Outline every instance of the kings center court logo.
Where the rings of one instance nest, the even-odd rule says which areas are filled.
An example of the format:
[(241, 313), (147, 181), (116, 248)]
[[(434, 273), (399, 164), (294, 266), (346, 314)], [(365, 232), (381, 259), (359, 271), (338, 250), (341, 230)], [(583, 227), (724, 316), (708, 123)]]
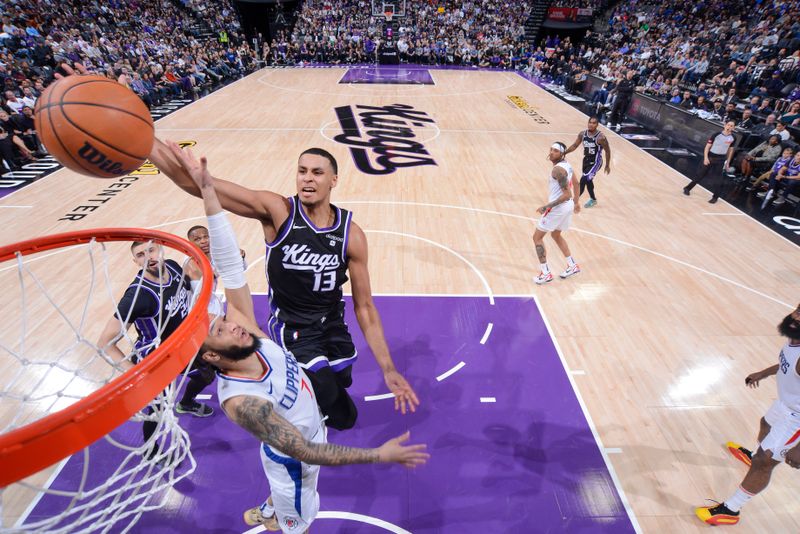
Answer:
[(347, 146), (358, 169), (365, 173), (373, 175), (384, 175), (393, 173), (400, 168), (430, 165), (437, 165), (434, 159), (418, 138), (420, 133), (436, 127), (435, 122), (426, 112), (414, 109), (412, 105), (393, 104), (384, 106), (371, 106), (361, 105), (336, 107), (335, 112), (342, 132), (332, 139)]

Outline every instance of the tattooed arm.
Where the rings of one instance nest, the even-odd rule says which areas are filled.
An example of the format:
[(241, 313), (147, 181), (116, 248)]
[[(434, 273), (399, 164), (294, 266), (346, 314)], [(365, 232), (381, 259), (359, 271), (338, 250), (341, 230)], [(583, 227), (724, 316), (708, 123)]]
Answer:
[(377, 463), (399, 463), (408, 467), (424, 464), (429, 455), (423, 451), (427, 446), (423, 444), (406, 446), (401, 445), (409, 439), (409, 432), (388, 441), (378, 448), (367, 449), (344, 446), (328, 443), (314, 443), (304, 438), (298, 429), (274, 411), (272, 403), (265, 399), (252, 396), (237, 396), (224, 401), (223, 408), (230, 419), (251, 433), (261, 441), (296, 459), (309, 464), (322, 465), (339, 465)]
[(552, 177), (556, 179), (563, 193), (555, 200), (539, 208), (537, 211), (543, 214), (554, 207), (567, 201), (571, 198), (573, 193), (570, 190), (569, 178), (566, 169), (560, 166), (554, 166), (552, 173)]

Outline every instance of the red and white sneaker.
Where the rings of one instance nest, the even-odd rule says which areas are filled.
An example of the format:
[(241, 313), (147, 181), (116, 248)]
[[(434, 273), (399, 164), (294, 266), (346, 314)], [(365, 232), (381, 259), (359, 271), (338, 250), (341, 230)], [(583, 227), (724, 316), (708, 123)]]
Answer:
[(566, 270), (562, 272), (559, 276), (563, 279), (567, 278), (573, 275), (580, 273), (581, 269), (577, 263), (571, 266), (568, 266)]
[(539, 275), (534, 278), (534, 282), (539, 285), (543, 285), (544, 284), (552, 281), (553, 277), (552, 272), (544, 273), (540, 272)]

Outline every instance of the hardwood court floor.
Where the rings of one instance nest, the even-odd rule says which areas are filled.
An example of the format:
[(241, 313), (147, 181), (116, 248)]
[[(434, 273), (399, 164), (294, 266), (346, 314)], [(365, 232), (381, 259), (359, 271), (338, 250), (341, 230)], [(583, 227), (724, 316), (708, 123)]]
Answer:
[[(611, 176), (600, 175), (596, 186), (600, 204), (577, 215), (566, 237), (583, 271), (573, 278), (536, 288), (531, 280), (538, 267), (531, 240), (536, 207), (546, 202), (547, 149), (554, 140), (570, 144), (587, 121), (584, 115), (513, 73), (431, 70), (435, 86), (339, 84), (344, 68), (267, 70), (257, 72), (157, 122), (159, 137), (197, 143), (195, 151), (208, 156), (213, 174), (248, 186), (293, 194), (296, 157), (305, 147), (320, 146), (335, 153), (341, 167), (334, 202), (355, 212), (354, 220), (368, 232), (373, 292), (383, 294), (537, 295), (632, 510), (644, 532), (698, 532), (705, 529), (692, 513), (706, 498), (725, 499), (746, 472), (722, 447), (730, 439), (753, 447), (759, 420), (776, 394), (773, 378), (754, 391), (744, 388), (744, 376), (773, 364), (782, 343), (774, 327), (796, 303), (800, 290), (799, 249), (724, 202), (709, 206), (706, 191), (695, 190), (689, 199), (680, 194), (686, 178), (608, 130), (613, 156)], [(110, 184), (62, 170), (4, 199), (0, 207), (0, 237), (4, 243), (54, 232), (104, 226), (158, 227), (181, 235), (202, 216), (202, 203), (183, 194), (162, 176), (143, 176), (102, 204), (90, 200)], [(369, 174), (358, 169), (348, 147), (332, 140), (343, 132), (340, 120), (351, 112), (361, 135), (369, 135), (369, 106), (410, 105), (414, 110), (394, 107), (395, 115), (371, 116), (400, 121), (427, 153), (395, 164), (432, 158), (436, 164), (399, 167), (391, 174)], [(766, 493), (747, 504), (737, 532), (797, 532), (800, 528), (797, 473), (781, 465)], [(236, 218), (233, 225), (252, 264), (247, 277), (254, 291), (265, 291), (262, 235), (256, 222)], [(122, 254), (110, 264), (124, 285), (135, 271)], [(549, 237), (546, 245), (553, 270), (561, 270), (563, 259)], [(382, 166), (370, 147), (364, 155), (375, 169)], [(574, 168), (580, 169), (580, 153), (568, 156)], [(87, 216), (60, 221), (69, 213)]]

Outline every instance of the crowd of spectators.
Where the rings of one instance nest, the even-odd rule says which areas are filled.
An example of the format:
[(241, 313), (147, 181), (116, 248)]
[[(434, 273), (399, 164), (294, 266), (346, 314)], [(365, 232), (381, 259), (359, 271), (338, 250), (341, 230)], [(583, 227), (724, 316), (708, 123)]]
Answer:
[[(230, 39), (226, 42), (202, 40), (191, 30), (196, 22), (191, 12), (167, 0), (153, 2), (142, 0), (11, 0), (0, 7), (0, 86), (3, 96), (0, 102), (0, 167), (14, 168), (42, 154), (43, 147), (39, 143), (30, 117), (37, 98), (52, 80), (75, 73), (92, 73), (112, 79), (131, 88), (149, 106), (157, 105), (175, 97), (196, 98), (216, 85), (238, 77), (257, 66), (255, 55), (245, 44)], [(219, 8), (220, 24), (226, 23), (226, 10)]]
[(225, 34), (232, 33), (234, 38), (238, 39), (242, 33), (240, 21), (233, 7), (228, 1), (210, 0), (180, 0), (183, 5), (199, 17), (199, 22), (208, 26), (212, 31), (217, 33), (224, 32)]
[[(175, 97), (195, 98), (212, 87), (263, 65), (300, 65), (310, 63), (346, 64), (375, 62), (381, 45), (396, 46), (402, 62), (521, 69), (577, 93), (590, 73), (604, 78), (606, 83), (591, 97), (598, 110), (612, 110), (621, 88), (632, 84), (637, 90), (711, 120), (734, 120), (738, 127), (763, 138), (776, 134), (782, 143), (792, 142), (793, 127), (800, 124), (800, 3), (780, 0), (702, 0), (692, 4), (674, 0), (623, 0), (611, 11), (606, 32), (588, 34), (579, 46), (552, 34), (534, 48), (524, 40), (524, 24), (530, 13), (530, 2), (507, 2), (500, 0), (437, 1), (407, 0), (405, 16), (395, 19), (391, 38), (385, 32), (385, 18), (373, 16), (366, 0), (307, 0), (301, 4), (294, 28), (280, 31), (268, 43), (257, 38), (255, 51), (243, 37), (235, 11), (228, 1), (202, 0), (109, 0), (14, 0), (3, 6), (0, 39), (0, 89), (3, 93), (0, 121), (0, 156), (8, 167), (37, 156), (41, 149), (25, 117), (44, 88), (54, 79), (75, 72), (100, 74), (131, 87), (150, 107)], [(564, 0), (553, 4), (558, 7), (605, 7), (605, 0)], [(197, 27), (206, 27), (215, 39), (202, 39)]]
[(612, 13), (607, 33), (590, 35), (579, 48), (568, 42), (548, 42), (534, 54), (529, 68), (573, 89), (591, 72), (609, 81), (605, 89), (609, 93), (628, 70), (633, 70), (637, 90), (713, 119), (735, 117), (753, 126), (773, 112), (777, 112), (779, 123), (800, 123), (784, 113), (800, 96), (800, 6), (779, 1), (765, 1), (754, 4), (740, 0), (719, 0), (689, 4), (675, 0), (665, 3), (650, 3), (628, 0), (619, 4)]
[[(507, 2), (500, 0), (469, 0), (464, 2), (452, 0), (433, 2), (426, 0), (407, 0), (405, 16), (399, 20), (396, 34), (392, 36), (403, 62), (429, 64), (472, 65), (486, 67), (510, 68), (518, 65), (524, 53), (524, 22), (529, 17), (529, 2)], [(385, 21), (383, 17), (373, 17), (368, 3), (354, 0), (307, 0), (303, 5), (293, 32), (287, 42), (274, 42), (270, 47), (272, 61), (281, 63), (320, 62), (337, 64), (375, 61), (378, 49), (387, 39), (382, 33)]]
[[(752, 143), (768, 142), (769, 136), (776, 135), (781, 145), (796, 151), (800, 122), (800, 3), (771, 0), (756, 2), (741, 0), (705, 0), (691, 4), (673, 0), (665, 2), (625, 0), (614, 8), (608, 22), (608, 30), (600, 34), (589, 34), (579, 46), (550, 36), (533, 52), (526, 68), (533, 74), (565, 87), (568, 91), (579, 92), (590, 73), (606, 81), (591, 97), (591, 102), (599, 113), (612, 111), (619, 97), (617, 89), (631, 73), (635, 90), (707, 119), (725, 123), (733, 120), (738, 131)], [(757, 166), (770, 169), (780, 151), (759, 144)], [(745, 150), (738, 156), (745, 179), (754, 173), (746, 156), (756, 157)], [(609, 117), (618, 129), (620, 120)]]

